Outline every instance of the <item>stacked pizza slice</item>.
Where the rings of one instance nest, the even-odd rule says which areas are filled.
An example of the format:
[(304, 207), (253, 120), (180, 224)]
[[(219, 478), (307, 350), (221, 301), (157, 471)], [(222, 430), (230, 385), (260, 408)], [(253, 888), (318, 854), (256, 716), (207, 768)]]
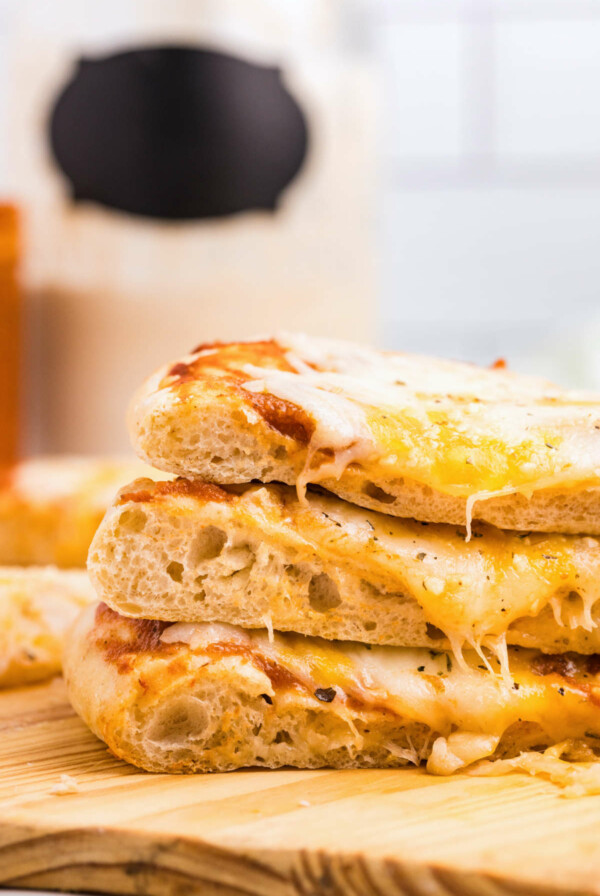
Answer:
[(426, 761), (428, 770), (446, 774), (488, 757), (533, 767), (533, 760), (593, 760), (600, 741), (600, 538), (600, 396), (561, 390), (544, 381), (458, 363), (390, 353), (324, 340), (288, 336), (266, 341), (205, 345), (154, 375), (135, 398), (130, 419), (134, 446), (145, 461), (180, 478), (164, 483), (141, 478), (120, 490), (92, 544), (88, 567), (101, 602), (81, 615), (68, 645), (66, 667), (71, 699), (79, 713), (116, 754), (148, 769), (163, 771), (227, 770), (243, 766), (395, 766)]

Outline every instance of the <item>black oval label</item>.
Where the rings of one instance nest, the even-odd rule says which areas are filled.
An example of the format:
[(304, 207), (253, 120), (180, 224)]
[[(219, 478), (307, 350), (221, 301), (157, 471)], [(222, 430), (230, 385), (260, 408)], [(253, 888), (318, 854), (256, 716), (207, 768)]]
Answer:
[(73, 199), (91, 201), (132, 214), (163, 219), (198, 219), (219, 217), (255, 209), (275, 210), (281, 193), (301, 169), (308, 148), (308, 128), (301, 108), (282, 82), (280, 69), (255, 64), (222, 52), (192, 47), (172, 46), (130, 50), (92, 59), (83, 59), (55, 102), (50, 121), (50, 139), (54, 157), (71, 184)]

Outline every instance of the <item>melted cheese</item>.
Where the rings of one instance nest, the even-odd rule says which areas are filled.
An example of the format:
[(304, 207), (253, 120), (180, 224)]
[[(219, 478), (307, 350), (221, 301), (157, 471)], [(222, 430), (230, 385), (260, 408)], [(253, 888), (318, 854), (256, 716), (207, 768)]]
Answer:
[(308, 454), (328, 448), (337, 460), (311, 470), (310, 460), (301, 477), (301, 485), (328, 477), (339, 478), (349, 463), (363, 463), (374, 478), (410, 478), (446, 494), (469, 499), (467, 525), (475, 503), (494, 497), (516, 493), (530, 494), (540, 488), (581, 486), (600, 483), (600, 434), (595, 426), (600, 416), (600, 397), (586, 393), (561, 390), (542, 380), (474, 366), (407, 355), (381, 353), (344, 343), (287, 336), (280, 338), (293, 372), (245, 366), (247, 391), (265, 391), (299, 406), (313, 418), (316, 428)]
[(239, 646), (241, 656), (253, 655), (268, 659), (287, 670), (312, 694), (319, 688), (335, 688), (337, 698), (330, 704), (333, 711), (347, 712), (348, 701), (359, 700), (364, 707), (392, 712), (404, 721), (419, 722), (429, 727), (436, 736), (428, 762), (428, 770), (438, 774), (448, 774), (492, 754), (508, 729), (518, 721), (539, 725), (550, 742), (600, 737), (600, 712), (589, 692), (600, 686), (596, 676), (580, 671), (577, 678), (535, 674), (532, 663), (536, 655), (529, 651), (515, 651), (510, 659), (515, 682), (510, 685), (481, 668), (477, 657), (470, 656), (463, 665), (456, 664), (450, 654), (424, 650), (383, 647), (373, 647), (276, 633), (272, 643), (266, 633), (245, 631), (234, 626), (188, 625), (178, 623), (167, 628), (161, 637), (169, 643), (188, 642), (193, 649), (210, 653), (211, 645), (224, 642), (229, 648)]
[[(247, 391), (266, 392), (302, 407), (315, 420), (315, 429), (312, 437), (305, 467), (297, 481), (298, 495), (303, 500), (308, 482), (319, 482), (328, 477), (339, 478), (348, 464), (367, 460), (378, 453), (360, 408), (347, 402), (345, 397), (334, 391), (323, 390), (317, 395), (311, 385), (295, 374), (277, 370), (265, 370), (246, 365), (244, 371), (250, 376), (259, 378), (243, 384)], [(316, 470), (311, 468), (312, 457), (323, 448), (334, 452), (334, 460), (330, 463), (321, 463)], [(310, 368), (306, 368), (305, 376), (310, 376)]]
[[(590, 749), (586, 747), (585, 742), (579, 744), (571, 739), (550, 747), (542, 753), (526, 751), (513, 758), (493, 761), (483, 761), (468, 769), (468, 773), (475, 776), (497, 776), (520, 771), (546, 778), (564, 788), (564, 796), (575, 797), (600, 793), (600, 763), (595, 760)], [(586, 760), (577, 762), (565, 761), (562, 757), (563, 752), (581, 752)]]
[[(332, 622), (349, 614), (364, 624), (376, 618), (381, 622), (372, 639), (385, 628), (387, 639), (403, 644), (403, 619), (416, 617), (415, 611), (403, 606), (409, 597), (421, 607), (425, 621), (445, 634), (460, 663), (463, 650), (478, 652), (484, 665), (489, 651), (499, 659), (503, 673), (508, 681), (507, 641), (556, 653), (567, 649), (589, 654), (600, 646), (600, 633), (596, 631), (600, 617), (600, 538), (553, 534), (519, 534), (479, 524), (469, 544), (458, 528), (440, 524), (427, 525), (359, 508), (330, 495), (308, 492), (306, 504), (300, 504), (289, 486), (245, 486), (223, 503), (203, 496), (161, 493), (160, 501), (147, 496), (157, 520), (159, 535), (138, 534), (138, 552), (141, 557), (155, 551), (160, 532), (166, 536), (186, 517), (180, 558), (184, 564), (198, 525), (216, 525), (229, 535), (229, 546), (216, 563), (224, 576), (246, 566), (253, 551), (261, 568), (268, 566), (270, 554), (286, 563), (290, 557), (305, 572), (325, 572), (339, 592), (341, 604), (326, 611)], [(295, 629), (294, 617), (307, 593), (300, 591), (297, 604), (282, 602), (278, 582), (270, 575), (260, 584), (262, 609), (252, 614), (253, 605), (244, 608), (248, 625), (282, 630)], [(109, 515), (99, 537), (109, 545), (115, 539), (111, 518), (123, 510), (121, 503)], [(235, 597), (221, 605), (221, 619), (235, 621), (239, 600)], [(323, 615), (305, 602), (306, 617), (318, 625)], [(146, 585), (139, 585), (140, 606), (151, 597)], [(213, 561), (209, 560), (199, 572), (213, 572)], [(387, 620), (397, 618), (396, 631)], [(183, 587), (193, 588), (188, 577)], [(251, 544), (251, 550), (234, 546)]]
[[(545, 534), (520, 535), (481, 525), (469, 545), (454, 527), (419, 523), (364, 510), (327, 495), (310, 494), (305, 507), (287, 497), (282, 505), (279, 489), (266, 486), (249, 488), (234, 504), (221, 507), (224, 527), (229, 528), (232, 514), (250, 531), (258, 531), (276, 546), (284, 546), (310, 564), (315, 554), (336, 569), (365, 579), (384, 594), (409, 594), (422, 608), (427, 620), (446, 635), (459, 659), (463, 649), (489, 649), (500, 658), (506, 675), (506, 635), (512, 625), (525, 618), (538, 616), (551, 605), (557, 628), (593, 630), (597, 625), (592, 613), (600, 597), (600, 540), (596, 538)], [(274, 617), (274, 628), (280, 624)]]

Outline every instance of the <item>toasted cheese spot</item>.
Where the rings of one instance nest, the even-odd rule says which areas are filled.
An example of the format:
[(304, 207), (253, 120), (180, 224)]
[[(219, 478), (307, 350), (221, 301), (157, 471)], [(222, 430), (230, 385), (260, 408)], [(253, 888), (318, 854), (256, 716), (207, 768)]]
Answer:
[(191, 360), (174, 364), (161, 384), (170, 388), (182, 386), (203, 377), (223, 379), (243, 398), (244, 402), (255, 410), (271, 428), (301, 444), (308, 444), (314, 430), (314, 421), (299, 405), (271, 394), (254, 394), (238, 388), (246, 378), (242, 370), (247, 363), (259, 361), (264, 368), (291, 371), (291, 367), (285, 356), (285, 352), (275, 340), (264, 341), (232, 344), (215, 343), (201, 345), (195, 349)]
[(568, 680), (573, 681), (582, 676), (589, 676), (594, 677), (600, 673), (600, 655), (596, 654), (585, 656), (569, 652), (561, 654), (539, 654), (532, 663), (533, 673), (545, 676), (556, 675)]
[(185, 384), (205, 376), (229, 379), (234, 382), (242, 379), (241, 370), (245, 364), (258, 362), (266, 368), (285, 370), (293, 369), (286, 359), (285, 351), (274, 339), (250, 342), (230, 343), (211, 343), (198, 346), (187, 359), (173, 364), (162, 381), (159, 387), (171, 387)]
[(244, 401), (254, 409), (265, 421), (271, 428), (303, 445), (309, 444), (315, 429), (315, 424), (309, 415), (298, 405), (269, 393), (257, 393), (243, 390)]
[(180, 477), (171, 481), (162, 481), (154, 483), (150, 480), (137, 480), (119, 494), (117, 504), (122, 505), (130, 502), (137, 503), (151, 503), (158, 500), (171, 498), (184, 497), (194, 498), (206, 502), (227, 502), (233, 500), (235, 496), (219, 486), (197, 479), (187, 479)]
[(124, 674), (130, 671), (139, 657), (145, 655), (156, 655), (174, 653), (174, 647), (161, 639), (162, 634), (169, 625), (169, 622), (130, 618), (126, 619), (101, 602), (96, 609), (96, 624), (99, 630), (108, 631), (108, 635), (100, 635), (95, 643), (103, 653), (107, 662), (115, 665), (120, 674)]

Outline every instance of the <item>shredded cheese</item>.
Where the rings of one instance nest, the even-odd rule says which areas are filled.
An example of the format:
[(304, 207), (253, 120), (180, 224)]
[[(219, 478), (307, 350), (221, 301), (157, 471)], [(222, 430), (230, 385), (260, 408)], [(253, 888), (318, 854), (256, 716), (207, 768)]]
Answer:
[[(247, 374), (256, 378), (245, 383), (242, 387), (251, 392), (267, 392), (302, 407), (315, 420), (315, 428), (310, 443), (305, 466), (297, 482), (299, 499), (304, 500), (307, 482), (317, 482), (328, 477), (338, 479), (350, 463), (367, 459), (377, 453), (371, 434), (367, 428), (362, 410), (339, 393), (319, 388), (298, 375), (278, 370), (267, 370), (246, 365), (244, 369)], [(310, 469), (313, 456), (321, 449), (333, 450), (334, 461), (322, 464), (316, 469)]]
[(521, 771), (531, 775), (545, 778), (562, 788), (564, 797), (576, 797), (600, 793), (600, 761), (572, 762), (560, 758), (572, 745), (572, 741), (566, 741), (549, 748), (542, 753), (525, 751), (513, 758), (493, 761), (485, 760), (466, 770), (472, 776), (498, 776)]
[(80, 788), (76, 780), (71, 776), (67, 774), (61, 774), (59, 782), (55, 783), (49, 790), (49, 794), (60, 796), (72, 794), (79, 792)]

